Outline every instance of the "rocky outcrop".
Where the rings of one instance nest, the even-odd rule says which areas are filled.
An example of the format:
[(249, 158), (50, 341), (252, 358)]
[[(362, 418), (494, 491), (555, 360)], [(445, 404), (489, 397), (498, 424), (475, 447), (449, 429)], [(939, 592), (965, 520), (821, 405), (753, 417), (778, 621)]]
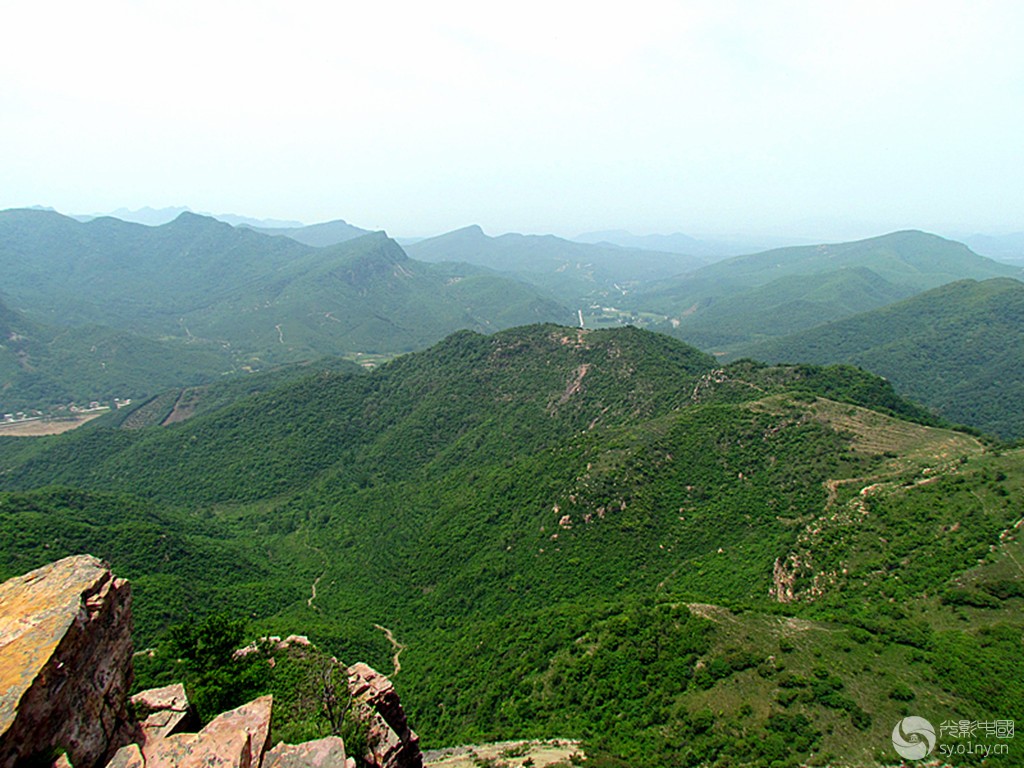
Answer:
[(359, 718), (369, 725), (368, 742), (373, 764), (382, 768), (422, 768), (422, 755), (419, 748), (419, 739), (409, 726), (398, 695), (389, 679), (362, 662), (348, 668), (349, 687)]
[(272, 696), (265, 696), (218, 716), (197, 733), (179, 733), (146, 741), (141, 747), (144, 764), (147, 768), (259, 768), (270, 743), (270, 724), (272, 712)]
[[(271, 745), (272, 696), (265, 696), (218, 716), (200, 730), (190, 733), (197, 725), (182, 684), (144, 691), (128, 699), (133, 676), (129, 584), (114, 577), (106, 565), (90, 555), (67, 558), (0, 585), (0, 768), (15, 768), (32, 762), (70, 768), (356, 768), (339, 736), (296, 745)], [(370, 753), (363, 757), (374, 768), (422, 768), (418, 739), (409, 726), (391, 681), (363, 663), (346, 670), (355, 713), (367, 724)], [(308, 638), (292, 635), (285, 640), (273, 637), (275, 653), (311, 648)]]
[(63, 748), (75, 768), (91, 768), (104, 765), (111, 755), (131, 738), (132, 723), (127, 710), (127, 696), (132, 680), (132, 657), (130, 595), (129, 583), (115, 577), (99, 559), (86, 555), (63, 559), (0, 585), (0, 768), (9, 768), (38, 755)]

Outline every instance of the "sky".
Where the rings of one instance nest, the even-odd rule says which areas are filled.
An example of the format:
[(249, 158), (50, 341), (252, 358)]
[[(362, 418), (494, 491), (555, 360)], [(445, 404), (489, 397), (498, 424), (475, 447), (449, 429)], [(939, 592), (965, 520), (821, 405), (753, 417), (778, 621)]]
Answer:
[(1007, 1), (681, 0), (601, 4), (557, 0), (376, 2), (132, 0), (36, 3), (0, 0), (4, 22), (0, 69), (0, 208), (46, 205), (68, 214), (188, 205), (192, 210), (314, 222), (337, 219), (396, 235), (426, 236), (477, 223), (490, 234), (512, 231), (572, 235), (595, 230), (626, 229), (638, 234), (680, 232), (701, 236), (758, 234), (839, 239), (914, 227), (942, 233), (1022, 231), (1024, 221), (1024, 2)]

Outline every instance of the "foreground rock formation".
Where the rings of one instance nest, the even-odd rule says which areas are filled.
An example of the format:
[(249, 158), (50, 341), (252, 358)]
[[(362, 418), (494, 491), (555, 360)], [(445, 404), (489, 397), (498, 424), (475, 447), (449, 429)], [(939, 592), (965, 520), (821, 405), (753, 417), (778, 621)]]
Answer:
[[(25, 764), (88, 768), (352, 768), (356, 762), (347, 756), (343, 740), (334, 736), (298, 745), (271, 744), (272, 697), (264, 696), (216, 717), (199, 731), (183, 686), (178, 684), (127, 696), (133, 679), (129, 583), (114, 577), (104, 563), (89, 555), (63, 559), (0, 585), (0, 768), (16, 768)], [(391, 681), (363, 663), (347, 669), (354, 709), (367, 726), (369, 751), (362, 759), (376, 768), (422, 768), (422, 758), (415, 733), (410, 729)]]
[(9, 768), (60, 747), (74, 766), (100, 766), (131, 736), (134, 726), (127, 709), (127, 695), (132, 682), (130, 588), (126, 581), (114, 577), (101, 561), (89, 555), (67, 558), (0, 584), (0, 767)]

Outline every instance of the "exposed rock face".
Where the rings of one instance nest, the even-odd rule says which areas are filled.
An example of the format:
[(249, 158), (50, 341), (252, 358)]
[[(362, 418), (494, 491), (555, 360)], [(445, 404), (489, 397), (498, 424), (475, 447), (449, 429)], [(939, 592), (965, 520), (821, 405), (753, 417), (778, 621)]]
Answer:
[(373, 759), (373, 764), (382, 768), (422, 768), (422, 755), (419, 748), (418, 737), (409, 727), (398, 696), (390, 680), (362, 662), (348, 668), (350, 690), (354, 704), (361, 719), (369, 723), (368, 740)]
[(67, 558), (0, 584), (0, 768), (8, 768), (36, 754), (63, 747), (75, 768), (104, 765), (109, 757), (130, 739), (132, 726), (125, 703), (132, 680), (130, 590), (126, 581), (114, 578), (108, 567), (95, 557), (84, 555)]

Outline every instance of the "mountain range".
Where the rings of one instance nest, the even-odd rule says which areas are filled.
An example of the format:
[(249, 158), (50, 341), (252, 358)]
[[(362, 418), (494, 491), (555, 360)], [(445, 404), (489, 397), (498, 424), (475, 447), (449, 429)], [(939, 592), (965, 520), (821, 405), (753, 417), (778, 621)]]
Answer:
[(211, 343), (230, 349), (237, 367), (306, 360), (330, 354), (376, 353), (391, 354), (421, 348), (458, 328), (489, 330), (540, 320), (571, 321), (570, 311), (523, 282), (473, 269), (439, 268), (409, 259), (399, 246), (382, 233), (367, 234), (330, 247), (316, 248), (285, 237), (274, 237), (188, 213), (156, 228), (105, 218), (83, 223), (45, 211), (0, 211), (0, 268), (4, 275), (4, 302), (31, 321), (53, 326), (99, 325), (146, 336)]
[(648, 286), (633, 297), (633, 305), (664, 314), (667, 318), (655, 327), (706, 349), (722, 352), (761, 337), (783, 335), (881, 306), (955, 280), (1006, 277), (1020, 278), (1024, 273), (1017, 267), (979, 256), (960, 243), (914, 230), (848, 243), (784, 248), (723, 260), (688, 274)]
[[(105, 217), (84, 223), (44, 210), (0, 211), (0, 268), (5, 276), (2, 301), (18, 320), (0, 351), (3, 411), (44, 408), (73, 399), (146, 398), (166, 387), (200, 385), (218, 376), (341, 355), (370, 364), (425, 347), (459, 328), (487, 332), (541, 320), (599, 328), (636, 325), (681, 338), (725, 360), (742, 355), (799, 361), (799, 343), (782, 354), (767, 343), (881, 309), (957, 280), (1020, 279), (1021, 267), (985, 259), (962, 244), (913, 230), (855, 242), (775, 249), (705, 264), (692, 256), (515, 234), (489, 237), (478, 227), (469, 227), (402, 247), (384, 233), (368, 233), (341, 220), (308, 227), (256, 230), (185, 212), (156, 228)], [(1024, 434), (1013, 407), (1015, 367), (999, 358), (999, 345), (974, 343), (967, 354), (958, 340), (990, 337), (994, 328), (1013, 339), (1018, 315), (1003, 313), (999, 324), (950, 300), (933, 310), (912, 302), (903, 311), (958, 332), (946, 340), (943, 374), (925, 387), (913, 384), (929, 377), (921, 368), (922, 348), (910, 340), (888, 345), (886, 355), (820, 351), (807, 360), (856, 362), (891, 378), (909, 394), (948, 418), (1010, 438)], [(868, 340), (871, 322), (889, 323), (887, 314), (867, 315), (858, 327)]]
[(604, 244), (594, 245), (577, 243), (549, 235), (540, 236), (510, 233), (495, 237), (488, 237), (479, 226), (471, 226), (405, 246), (412, 258), (428, 262), (458, 262), (472, 264), (515, 276), (550, 292), (562, 302), (574, 307), (587, 306), (596, 298), (622, 295), (640, 284), (690, 271), (704, 264), (703, 260), (691, 256)]

